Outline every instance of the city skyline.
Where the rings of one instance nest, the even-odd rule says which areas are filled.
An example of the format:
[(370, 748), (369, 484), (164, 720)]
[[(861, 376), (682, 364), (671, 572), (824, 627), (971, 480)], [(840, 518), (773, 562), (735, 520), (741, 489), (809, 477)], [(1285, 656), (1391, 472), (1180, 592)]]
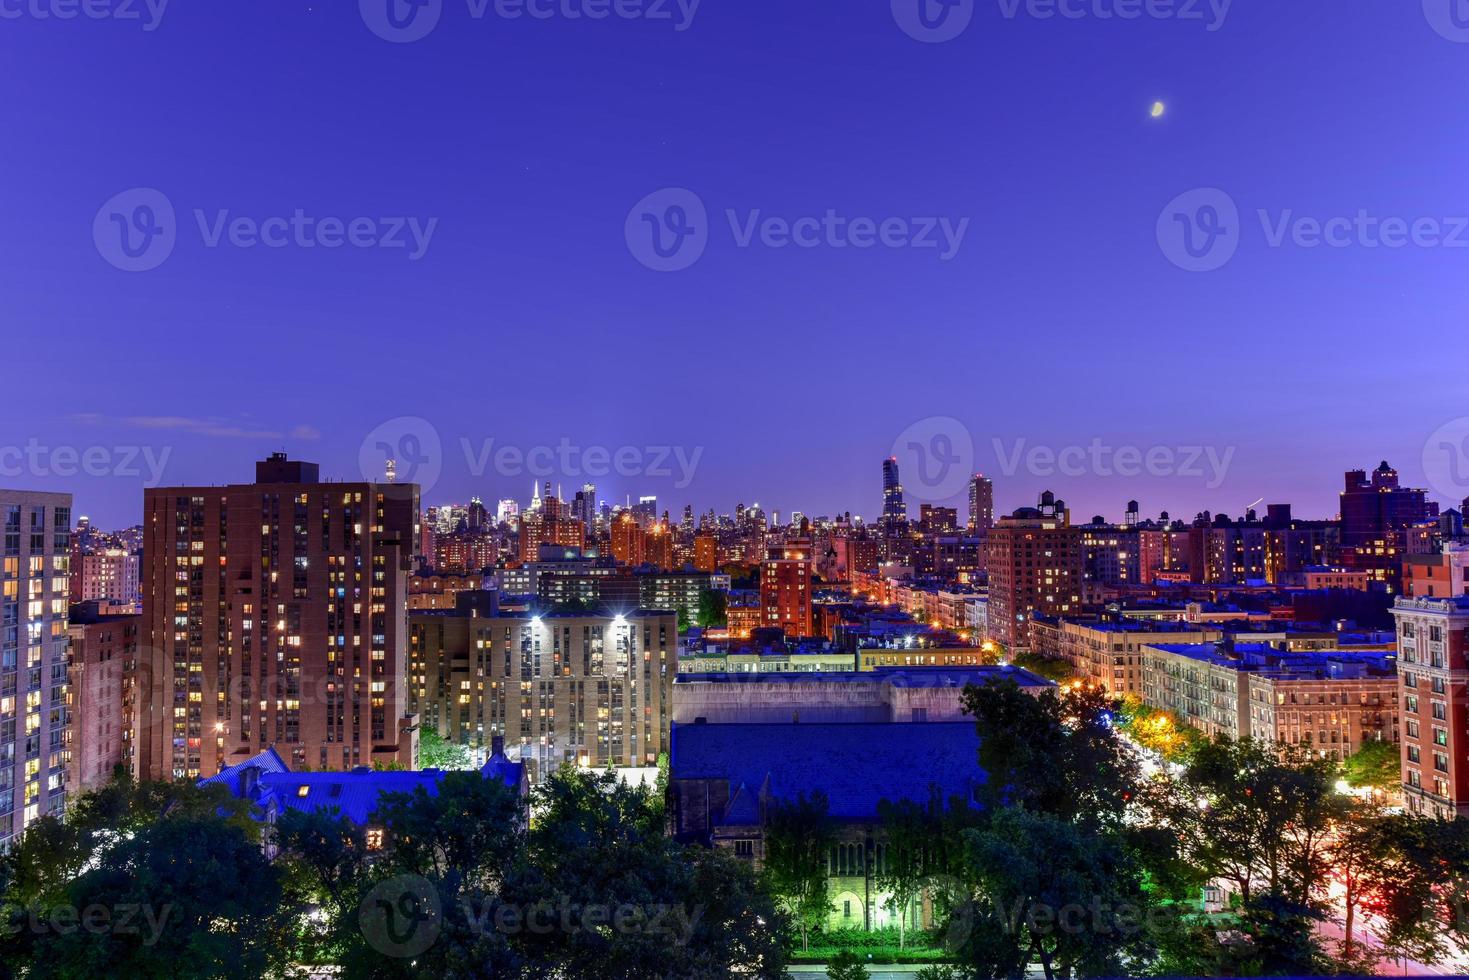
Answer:
[[(945, 487), (962, 478), (962, 490), (940, 497), (931, 496), (932, 486), (903, 477), (904, 499), (915, 522), (920, 504), (956, 507), (961, 515), (969, 514), (968, 478), (977, 474), (993, 481), (996, 519), (1033, 504), (1047, 490), (1066, 501), (1078, 523), (1099, 515), (1111, 522), (1122, 522), (1129, 502), (1138, 501), (1141, 520), (1156, 520), (1163, 511), (1173, 520), (1191, 521), (1202, 512), (1242, 519), (1249, 508), (1262, 512), (1267, 503), (1291, 504), (1299, 518), (1328, 519), (1339, 517), (1340, 473), (1353, 469), (1372, 470), (1385, 461), (1402, 475), (1402, 485), (1426, 490), (1428, 498), (1444, 509), (1460, 509), (1464, 498), (1453, 498), (1438, 489), (1453, 483), (1412, 479), (1412, 467), (1401, 466), (1391, 455), (1380, 458), (1368, 453), (1320, 475), (1319, 484), (1305, 499), (1265, 492), (1235, 502), (1218, 491), (1201, 490), (1191, 495), (1185, 488), (1155, 500), (1129, 491), (1149, 482), (1116, 475), (1089, 480), (1061, 475), (1064, 459), (1051, 463), (1043, 476), (1024, 473), (1007, 478), (1002, 471), (954, 470), (943, 478)], [(597, 502), (618, 509), (649, 495), (657, 498), (659, 514), (666, 511), (677, 521), (687, 504), (696, 517), (706, 513), (733, 514), (738, 504), (788, 516), (796, 510), (809, 518), (837, 518), (847, 512), (873, 526), (879, 525), (883, 512), (882, 459), (868, 459), (865, 486), (847, 492), (856, 499), (856, 507), (824, 507), (825, 494), (812, 501), (784, 500), (738, 491), (720, 491), (718, 504), (703, 495), (659, 488), (659, 481), (599, 476), (558, 479), (556, 475), (530, 477), (532, 489), (518, 488), (505, 478), (467, 482), (460, 493), (446, 489), (446, 481), (438, 476), (422, 494), (422, 508), (464, 506), (477, 497), (493, 511), (498, 500), (515, 500), (523, 509), (533, 501), (533, 492), (548, 485), (569, 503), (586, 482), (597, 487)], [(51, 487), (76, 488), (76, 513), (101, 529), (115, 530), (140, 525), (144, 490), (156, 488), (139, 481), (134, 503), (128, 490), (88, 494), (84, 487), (133, 482), (121, 477), (85, 477), (78, 466), (78, 476), (35, 479), (0, 479), (6, 489), (45, 491)], [(256, 458), (248, 455), (215, 462), (214, 475), (191, 481), (163, 479), (156, 486), (226, 486), (244, 481)], [(308, 443), (305, 451), (287, 455), (321, 464), (323, 478), (329, 482), (384, 481), (385, 472), (370, 473), (363, 467), (338, 471), (323, 461), (336, 455), (311, 451), (328, 447)], [(1206, 469), (1218, 461), (1202, 451), (1196, 459), (1179, 452), (1173, 459)], [(399, 482), (414, 482), (398, 467)], [(1218, 500), (1216, 508), (1191, 501)], [(629, 488), (614, 494), (608, 484)]]
[[(974, 4), (972, 24), (945, 43), (922, 43), (885, 3), (847, 7), (752, 3), (665, 5), (671, 19), (471, 16), (477, 5), (443, 4), (442, 23), (418, 42), (390, 43), (350, 5), (283, 3), (267, 17), (243, 7), (168, 8), (159, 24), (23, 16), (5, 23), (17, 41), (5, 71), (23, 97), (6, 109), (9, 170), (28, 190), (10, 201), (0, 251), (7, 333), (23, 351), (75, 337), (89, 383), (56, 405), (44, 370), (17, 377), (0, 449), (104, 449), (116, 470), (122, 446), (169, 452), (161, 484), (227, 482), (270, 450), (315, 459), (337, 479), (359, 478), (358, 448), (384, 421), (426, 418), (444, 444), (443, 499), (519, 495), (533, 475), (478, 480), (467, 466), (460, 440), (515, 446), (703, 447), (688, 499), (726, 511), (738, 501), (875, 515), (869, 461), (890, 454), (908, 428), (934, 418), (958, 419), (1008, 510), (1049, 487), (1082, 510), (1107, 512), (1134, 497), (1151, 510), (1235, 512), (1261, 496), (1330, 514), (1335, 472), (1387, 459), (1444, 503), (1462, 498), (1469, 424), (1444, 398), (1458, 380), (1451, 358), (1423, 357), (1423, 345), (1452, 336), (1465, 312), (1456, 225), (1466, 144), (1450, 130), (1424, 154), (1421, 134), (1438, 131), (1467, 49), (1415, 3), (1342, 15), (1321, 0), (1274, 10), (1243, 4), (1189, 4), (1203, 17), (1044, 17), (1033, 3)], [(1028, 448), (1210, 446), (1233, 455), (1224, 480), (1055, 478), (1001, 471), (1022, 438)], [(1219, 189), (1242, 224), (1236, 251), (1212, 271), (1191, 271), (1159, 231), (1182, 227), (1169, 203), (1198, 189)], [(679, 187), (708, 215), (708, 247), (687, 269), (659, 272), (626, 234)], [(81, 508), (109, 526), (137, 519), (143, 478), (48, 478), (0, 454), (0, 485), (75, 492)], [(176, 216), (171, 254), (148, 271), (132, 271), (106, 238), (147, 202)], [(323, 218), (363, 218), (403, 247), (308, 247), (292, 228), (299, 210), (316, 236)], [(939, 247), (851, 247), (852, 224), (892, 218)], [(1440, 223), (1443, 242), (1380, 247), (1386, 219)], [(783, 246), (778, 226), (812, 218), (821, 225), (819, 247)], [(1328, 51), (1338, 66), (1394, 63), (1393, 73), (1322, 71), (1299, 51)], [(606, 493), (673, 497), (676, 477), (606, 487)], [(98, 82), (128, 96), (129, 112), (97, 96)], [(66, 163), (33, 148), (56, 145), (65, 119)], [(1312, 242), (1309, 221), (1335, 234), (1348, 244)]]

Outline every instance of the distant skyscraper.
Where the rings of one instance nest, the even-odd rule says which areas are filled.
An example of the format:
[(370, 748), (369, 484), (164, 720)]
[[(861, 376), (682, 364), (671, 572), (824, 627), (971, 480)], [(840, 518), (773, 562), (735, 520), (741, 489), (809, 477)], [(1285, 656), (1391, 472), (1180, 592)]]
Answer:
[(634, 515), (642, 527), (646, 529), (658, 519), (657, 496), (640, 496), (637, 504), (631, 508)]
[(994, 525), (993, 482), (979, 473), (970, 478), (968, 494), (969, 514), (967, 529), (972, 534), (981, 534)]
[(136, 747), (138, 772), (147, 779), (191, 779), (210, 776), (273, 745), (292, 768), (340, 769), (397, 763), (410, 769), (416, 765), (416, 727), (406, 715), (406, 586), (415, 547), (419, 494), (416, 484), (322, 483), (317, 466), (276, 455), (257, 465), (254, 484), (145, 490), (144, 656), (140, 658)]
[(3, 691), (3, 720), (0, 724), (0, 845), (4, 845), (41, 815), (61, 815), (67, 783), (69, 553), (71, 545), (71, 495), (0, 490), (0, 519), (3, 523), (3, 560), (0, 575), (0, 687)]
[(900, 480), (898, 462), (894, 456), (883, 461), (883, 505), (882, 520), (884, 525), (891, 526), (906, 522), (907, 514), (903, 488)]
[(576, 493), (571, 505), (573, 517), (581, 521), (589, 529), (593, 528), (597, 518), (596, 499), (597, 489), (594, 484), (587, 483)]
[(504, 524), (514, 523), (519, 515), (519, 504), (515, 499), (506, 498), (498, 502), (496, 519), (497, 523)]

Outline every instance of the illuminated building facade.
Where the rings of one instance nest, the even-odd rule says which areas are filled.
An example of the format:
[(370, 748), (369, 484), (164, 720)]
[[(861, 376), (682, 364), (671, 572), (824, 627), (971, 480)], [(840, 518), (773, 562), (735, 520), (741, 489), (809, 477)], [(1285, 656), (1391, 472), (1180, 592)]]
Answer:
[(813, 568), (811, 542), (807, 540), (797, 540), (769, 548), (760, 572), (761, 623), (762, 627), (783, 629), (788, 636), (809, 636), (813, 634), (812, 589)]
[(411, 618), (410, 708), (447, 740), (484, 751), (502, 737), (511, 757), (528, 762), (536, 779), (565, 762), (598, 768), (653, 765), (667, 746), (672, 684), (677, 671), (677, 617), (669, 611), (630, 610), (624, 614), (550, 613), (543, 616), (489, 614), (485, 593), (463, 593), (458, 610), (415, 613)]
[(1028, 646), (1029, 634), (1025, 621), (1034, 611), (1050, 616), (1074, 615), (1082, 607), (1083, 559), (1080, 528), (1072, 526), (1065, 504), (1048, 491), (1041, 495), (1039, 508), (1023, 508), (1000, 520), (988, 535), (986, 551), (990, 585), (987, 620), (990, 637), (1013, 653)]
[(72, 497), (67, 494), (0, 490), (0, 519), (3, 523), (3, 548), (0, 552), (0, 635), (0, 847), (42, 815), (61, 815), (67, 786), (68, 748), (68, 627)]
[(159, 488), (145, 491), (144, 655), (140, 659), (137, 770), (146, 779), (206, 778), (273, 745), (294, 768), (347, 769), (362, 765), (417, 764), (416, 724), (406, 716), (407, 585), (417, 535), (418, 487), (411, 484), (321, 483), (317, 466), (276, 455), (256, 466), (256, 483), (219, 487)]
[(1469, 598), (1461, 595), (1449, 598), (1399, 597), (1393, 610), (1398, 632), (1398, 674), (1402, 721), (1402, 762), (1404, 802), (1409, 812), (1440, 817), (1469, 817), (1469, 638)]

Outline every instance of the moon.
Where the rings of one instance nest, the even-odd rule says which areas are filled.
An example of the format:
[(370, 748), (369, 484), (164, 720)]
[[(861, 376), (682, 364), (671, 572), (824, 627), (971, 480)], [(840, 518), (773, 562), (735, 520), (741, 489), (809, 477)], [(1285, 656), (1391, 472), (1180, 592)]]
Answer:
[(1166, 108), (1165, 104), (1161, 101), (1155, 101), (1152, 106), (1150, 112), (1151, 117), (1155, 119), (1160, 118), (1165, 114)]

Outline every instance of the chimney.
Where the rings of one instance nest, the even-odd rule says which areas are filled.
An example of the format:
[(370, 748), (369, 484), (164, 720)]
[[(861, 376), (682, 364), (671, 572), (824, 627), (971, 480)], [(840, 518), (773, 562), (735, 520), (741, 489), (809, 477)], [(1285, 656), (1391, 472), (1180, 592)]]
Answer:
[(504, 740), (503, 736), (496, 735), (492, 737), (491, 759), (500, 760), (505, 759), (504, 746)]

